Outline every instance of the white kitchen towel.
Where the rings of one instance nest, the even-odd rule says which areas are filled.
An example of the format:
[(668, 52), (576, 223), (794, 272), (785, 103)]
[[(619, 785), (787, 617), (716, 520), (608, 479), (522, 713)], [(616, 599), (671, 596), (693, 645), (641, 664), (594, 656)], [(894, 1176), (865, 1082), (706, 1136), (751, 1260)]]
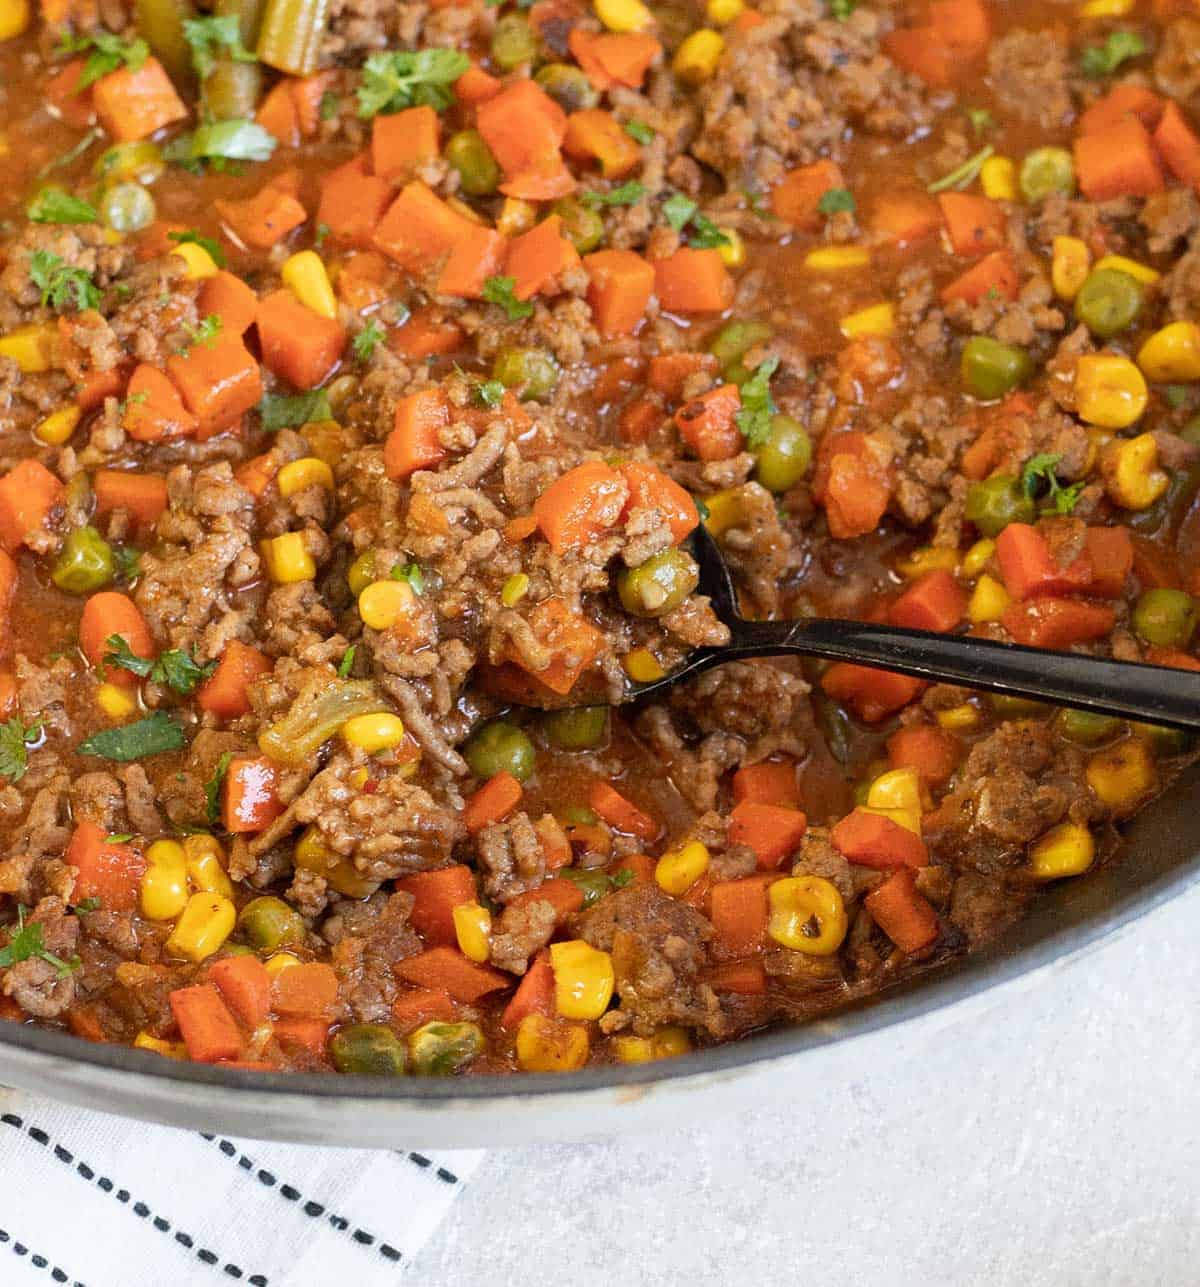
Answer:
[(7, 1287), (283, 1287), (382, 1287), (396, 1283), (408, 1262), (431, 1235), (482, 1158), (482, 1150), (430, 1153), (324, 1148), (203, 1135), (81, 1110), (15, 1091), (0, 1090), (0, 1283)]

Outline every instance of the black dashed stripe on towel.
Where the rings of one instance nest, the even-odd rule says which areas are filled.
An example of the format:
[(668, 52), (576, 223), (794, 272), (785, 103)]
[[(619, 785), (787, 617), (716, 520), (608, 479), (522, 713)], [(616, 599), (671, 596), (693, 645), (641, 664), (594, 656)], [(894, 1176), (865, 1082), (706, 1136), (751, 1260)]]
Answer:
[[(71, 1287), (87, 1287), (81, 1281), (72, 1279), (68, 1273), (60, 1267), (50, 1263), (46, 1257), (32, 1250), (7, 1230), (0, 1227), (0, 1247), (6, 1247), (16, 1256), (22, 1258), (28, 1257), (30, 1265), (47, 1273), (49, 1281), (59, 1284), (67, 1284)], [(0, 1281), (4, 1281), (4, 1275), (0, 1272)]]

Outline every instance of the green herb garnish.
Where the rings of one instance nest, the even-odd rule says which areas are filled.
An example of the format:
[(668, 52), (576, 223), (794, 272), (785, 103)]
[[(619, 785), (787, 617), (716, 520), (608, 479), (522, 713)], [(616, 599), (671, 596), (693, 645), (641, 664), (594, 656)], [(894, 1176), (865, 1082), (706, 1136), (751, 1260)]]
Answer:
[(515, 278), (508, 276), (493, 276), (485, 281), (482, 292), (482, 297), (485, 301), (504, 307), (508, 320), (513, 321), (531, 316), (535, 310), (532, 302), (519, 300), (515, 297)]
[(734, 419), (749, 446), (760, 446), (766, 441), (770, 431), (771, 417), (776, 414), (777, 408), (770, 391), (770, 381), (779, 364), (779, 359), (771, 355), (758, 366), (751, 377), (740, 387), (741, 406)]
[(210, 824), (216, 825), (220, 816), (220, 791), (233, 757), (232, 751), (226, 751), (220, 757), (215, 767), (213, 775), (203, 786), (206, 804), (206, 817)]
[(35, 721), (32, 725), (24, 726), (20, 719), (15, 717), (0, 725), (0, 774), (14, 782), (19, 781), (24, 775), (27, 768), (28, 748), (37, 744), (42, 734), (41, 721)]
[(216, 661), (201, 665), (180, 649), (168, 649), (155, 658), (143, 658), (133, 654), (124, 638), (115, 634), (106, 639), (106, 647), (110, 650), (104, 654), (103, 662), (111, 666), (116, 666), (155, 683), (166, 686), (183, 695), (189, 695), (216, 670)]
[(255, 54), (244, 47), (240, 35), (240, 20), (238, 14), (231, 13), (223, 16), (207, 16), (182, 21), (184, 37), (191, 49), (193, 66), (200, 80), (207, 79), (216, 66), (218, 55), (223, 53), (236, 62), (257, 62)]
[(493, 379), (476, 384), (473, 389), (474, 400), (481, 406), (490, 409), (498, 407), (502, 401), (506, 390), (504, 385), (501, 381)]
[(226, 264), (226, 258), (220, 245), (216, 239), (204, 236), (193, 229), (167, 232), (167, 239), (179, 244), (195, 244), (201, 247), (212, 259), (218, 268), (224, 268)]
[(96, 29), (87, 34), (63, 36), (56, 51), (63, 53), (90, 51), (74, 91), (77, 95), (103, 77), (125, 66), (135, 72), (143, 66), (150, 53), (148, 44), (140, 38), (127, 42), (104, 29)]
[(45, 188), (40, 191), (27, 208), (27, 216), (32, 222), (63, 224), (79, 224), (97, 222), (99, 218), (98, 212), (91, 204), (60, 189)]
[(123, 762), (136, 760), (160, 753), (182, 749), (187, 743), (180, 725), (164, 711), (158, 711), (147, 717), (127, 725), (101, 731), (84, 740), (77, 748), (78, 754)]
[(383, 51), (370, 55), (363, 66), (362, 79), (357, 92), (359, 118), (368, 119), (382, 113), (391, 114), (418, 105), (426, 105), (442, 112), (455, 101), (452, 85), (470, 66), (470, 59), (458, 50), (430, 48), (416, 51)]
[(370, 319), (365, 326), (354, 338), (351, 345), (353, 353), (358, 361), (365, 363), (369, 361), (378, 345), (385, 339), (385, 333), (375, 319)]
[(32, 958), (44, 960), (55, 968), (60, 978), (68, 975), (80, 967), (78, 956), (67, 962), (47, 950), (44, 945), (41, 922), (24, 923), (25, 907), (18, 905), (17, 912), (18, 918), (16, 931), (11, 933), (8, 944), (0, 952), (0, 968), (9, 968), (21, 961)]
[(337, 669), (338, 678), (346, 678), (350, 675), (354, 662), (358, 645), (352, 644), (345, 651)]
[(296, 395), (265, 395), (258, 407), (262, 420), (262, 428), (267, 431), (334, 419), (326, 390), (319, 389)]
[(644, 122), (635, 119), (625, 122), (623, 127), (626, 133), (637, 142), (643, 145), (650, 143), (654, 138), (656, 133), (654, 129)]
[(1073, 511), (1084, 485), (1082, 481), (1065, 487), (1059, 481), (1056, 474), (1056, 467), (1061, 460), (1061, 454), (1040, 453), (1027, 460), (1020, 477), (1020, 482), (1026, 496), (1033, 501), (1044, 483), (1046, 488), (1041, 507), (1043, 512), (1068, 515)]
[(41, 303), (60, 313), (71, 306), (80, 311), (99, 307), (101, 295), (89, 273), (83, 269), (69, 266), (55, 253), (38, 249), (30, 258), (30, 280), (41, 290)]
[(856, 211), (856, 201), (851, 191), (844, 188), (831, 188), (822, 195), (818, 203), (818, 211), (823, 214), (830, 215), (845, 211), (852, 212)]
[(953, 189), (961, 189), (967, 187), (978, 175), (985, 161), (995, 153), (994, 145), (988, 144), (975, 154), (942, 178), (931, 183), (926, 187), (929, 193), (934, 194)]
[(631, 180), (607, 192), (595, 190), (586, 190), (581, 193), (581, 200), (590, 207), (606, 206), (613, 207), (634, 205), (645, 196), (645, 186), (637, 181)]
[(390, 570), (389, 579), (407, 582), (415, 594), (422, 595), (425, 589), (424, 573), (418, 563), (412, 562), (402, 565), (397, 563)]
[(1103, 44), (1090, 46), (1084, 49), (1080, 59), (1080, 67), (1083, 74), (1091, 78), (1101, 78), (1112, 73), (1128, 59), (1140, 56), (1146, 52), (1146, 43), (1139, 33), (1119, 29), (1109, 34)]

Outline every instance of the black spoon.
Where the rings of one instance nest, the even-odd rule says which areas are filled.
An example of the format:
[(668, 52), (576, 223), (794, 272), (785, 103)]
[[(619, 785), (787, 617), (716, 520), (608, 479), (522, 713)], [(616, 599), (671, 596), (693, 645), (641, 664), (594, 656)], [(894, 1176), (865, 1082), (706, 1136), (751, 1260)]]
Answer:
[(1200, 730), (1200, 673), (978, 639), (850, 620), (816, 618), (792, 621), (752, 621), (739, 616), (730, 575), (716, 541), (702, 524), (692, 536), (693, 552), (701, 571), (696, 593), (708, 596), (716, 614), (729, 628), (732, 636), (726, 645), (695, 649), (681, 666), (660, 680), (631, 686), (628, 700), (640, 700), (721, 663), (743, 658), (777, 655), (811, 656), (881, 668), (927, 680), (952, 683), (1185, 730)]

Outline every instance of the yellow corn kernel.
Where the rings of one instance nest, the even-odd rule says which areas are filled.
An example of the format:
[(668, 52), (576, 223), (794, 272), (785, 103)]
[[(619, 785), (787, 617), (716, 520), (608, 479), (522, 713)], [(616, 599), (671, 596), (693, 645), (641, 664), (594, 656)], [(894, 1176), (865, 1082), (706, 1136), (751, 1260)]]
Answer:
[(980, 713), (977, 708), (969, 703), (964, 703), (957, 706), (937, 711), (935, 717), (940, 727), (949, 731), (959, 731), (971, 729), (977, 725), (980, 719)]
[(1152, 285), (1161, 278), (1161, 273), (1147, 265), (1123, 256), (1115, 255), (1105, 255), (1094, 264), (1094, 271), (1109, 269), (1119, 271), (1131, 276), (1144, 285)]
[(594, 9), (597, 17), (608, 30), (620, 33), (642, 32), (654, 23), (654, 19), (652, 13), (641, 0), (594, 0)]
[(1137, 738), (1128, 738), (1096, 753), (1088, 762), (1086, 773), (1088, 784), (1099, 800), (1113, 810), (1122, 812), (1130, 810), (1153, 790), (1156, 782), (1156, 773), (1152, 756), (1146, 742)]
[(666, 672), (652, 652), (645, 647), (632, 650), (622, 658), (622, 665), (631, 680), (637, 683), (649, 683), (664, 679)]
[(970, 598), (967, 611), (969, 620), (974, 624), (979, 624), (999, 621), (1005, 610), (1011, 603), (1011, 598), (1003, 584), (989, 575), (985, 574), (979, 578)]
[(7, 41), (21, 35), (28, 29), (31, 18), (31, 11), (29, 0), (0, 0), (0, 41)]
[(34, 429), (34, 436), (47, 445), (61, 445), (70, 439), (82, 416), (82, 408), (74, 404), (63, 407), (45, 417)]
[(807, 268), (816, 271), (844, 271), (864, 268), (870, 265), (871, 259), (870, 249), (862, 246), (830, 246), (812, 250), (805, 256), (804, 263)]
[(735, 21), (745, 10), (744, 0), (707, 0), (705, 8), (706, 19), (716, 27), (726, 26)]
[(844, 338), (853, 339), (867, 336), (890, 337), (895, 333), (897, 323), (894, 305), (889, 302), (877, 303), (845, 316), (839, 321), (839, 328)]
[(501, 600), (505, 607), (512, 608), (524, 598), (528, 591), (529, 585), (529, 576), (522, 572), (509, 576), (504, 583), (501, 590)]
[(731, 528), (738, 525), (744, 518), (741, 488), (731, 488), (713, 494), (703, 499), (708, 513), (704, 520), (706, 526), (712, 535), (718, 538)]
[(993, 155), (985, 160), (980, 170), (981, 187), (984, 195), (993, 200), (1014, 201), (1017, 193), (1015, 164), (1011, 159), (1005, 156)]
[(868, 791), (867, 803), (870, 807), (884, 809), (908, 809), (921, 813), (922, 803), (920, 778), (915, 768), (905, 767), (884, 772), (873, 780)]
[(1138, 352), (1137, 362), (1147, 380), (1158, 383), (1180, 383), (1200, 380), (1200, 325), (1190, 321), (1179, 321), (1167, 325), (1149, 337)]
[(724, 38), (715, 30), (704, 28), (691, 33), (680, 45), (672, 61), (672, 69), (677, 79), (689, 85), (698, 86), (711, 78), (716, 71), (725, 47)]
[(370, 771), (364, 767), (360, 767), (351, 771), (349, 775), (348, 780), (352, 788), (356, 790), (361, 791), (371, 777)]
[(263, 540), (260, 547), (269, 579), (278, 584), (288, 584), (314, 579), (316, 572), (316, 566), (305, 545), (303, 533), (289, 532), (274, 538)]
[(452, 918), (459, 950), (471, 960), (480, 963), (487, 962), (490, 952), (490, 941), (492, 926), (492, 916), (488, 909), (476, 902), (459, 904), (452, 909)]
[[(172, 1042), (158, 1038), (145, 1031), (140, 1031), (132, 1043), (135, 1048), (149, 1051), (170, 1059), (183, 1060), (187, 1058), (186, 1047), (183, 1042)], [(0, 0), (0, 9), (4, 1)]]
[(860, 807), (868, 813), (887, 818), (907, 830), (917, 835), (921, 835), (921, 810), (908, 807), (882, 807), (868, 804)]
[(292, 953), (286, 952), (277, 952), (265, 961), (265, 968), (272, 979), (285, 970), (301, 963), (300, 959)]
[(519, 198), (507, 197), (504, 201), (496, 226), (501, 234), (509, 237), (516, 236), (532, 228), (537, 219), (538, 207), (533, 203)]
[(963, 576), (969, 579), (973, 579), (979, 575), (995, 553), (996, 543), (992, 538), (983, 538), (973, 544), (962, 558), (961, 569)]
[(17, 328), (0, 337), (0, 356), (13, 359), (24, 374), (42, 373), (50, 369), (54, 350), (56, 330), (48, 324), (32, 324)]
[(1090, 272), (1091, 255), (1086, 243), (1078, 238), (1057, 235), (1053, 240), (1051, 278), (1054, 289), (1059, 298), (1069, 301), (1074, 299)]
[(220, 948), (232, 933), (236, 920), (236, 909), (230, 898), (214, 893), (194, 893), (190, 897), (166, 945), (168, 952), (185, 956), (196, 962), (206, 959)]
[(924, 546), (916, 548), (896, 563), (896, 570), (907, 578), (916, 578), (936, 570), (955, 571), (959, 562), (957, 550), (946, 547)]
[(139, 901), (142, 914), (152, 920), (173, 920), (185, 910), (189, 896), (185, 854), (182, 845), (172, 840), (159, 840), (150, 845), (145, 854), (147, 866), (140, 880)]
[(677, 849), (664, 854), (658, 861), (655, 868), (655, 881), (665, 892), (677, 896), (684, 894), (707, 870), (711, 856), (705, 845), (698, 841), (691, 841)]
[(769, 915), (767, 933), (773, 941), (789, 949), (815, 956), (828, 956), (837, 951), (846, 936), (848, 921), (842, 897), (836, 886), (822, 877), (804, 875), (775, 881), (768, 888)]
[(553, 1019), (537, 1014), (529, 1014), (519, 1024), (515, 1046), (518, 1064), (523, 1071), (544, 1072), (568, 1072), (583, 1067), (587, 1060), (589, 1049), (588, 1030), (581, 1025), (557, 1023)]
[(358, 609), (360, 617), (365, 625), (376, 630), (387, 630), (394, 626), (411, 608), (415, 600), (414, 592), (408, 582), (400, 580), (373, 581), (359, 596)]
[(615, 978), (611, 956), (582, 940), (570, 940), (552, 944), (550, 950), (555, 982), (556, 1013), (561, 1017), (569, 1019), (591, 1020), (599, 1018), (607, 1008), (613, 992)]
[(651, 1037), (621, 1036), (614, 1039), (613, 1048), (618, 1061), (624, 1063), (641, 1063), (678, 1056), (689, 1052), (692, 1048), (690, 1037), (686, 1029), (676, 1025), (672, 1025), (656, 1030)]
[(718, 230), (727, 238), (726, 242), (717, 247), (719, 256), (725, 265), (732, 268), (742, 266), (746, 259), (746, 251), (744, 243), (739, 233), (734, 228), (722, 228)]
[(333, 473), (328, 463), (315, 457), (305, 457), (289, 462), (279, 469), (276, 480), (281, 495), (286, 498), (314, 486), (332, 491), (334, 486)]
[(187, 267), (185, 280), (201, 280), (213, 277), (218, 273), (219, 267), (207, 250), (198, 244), (189, 242), (177, 245), (170, 253), (182, 259)]
[(1102, 353), (1079, 357), (1076, 369), (1074, 388), (1078, 412), (1081, 418), (1089, 424), (1112, 429), (1122, 429), (1136, 422), (1144, 412), (1148, 401), (1148, 390), (1142, 373), (1131, 360), (1112, 354)]
[(300, 302), (321, 316), (331, 320), (337, 317), (336, 299), (324, 262), (314, 250), (306, 250), (294, 254), (284, 261), (281, 270), (281, 279)]
[(357, 598), (375, 579), (375, 555), (373, 550), (368, 549), (356, 557), (347, 570), (347, 582), (352, 594)]
[(311, 824), (301, 835), (294, 848), (293, 861), (297, 868), (309, 871), (320, 876), (337, 892), (351, 898), (364, 898), (375, 892), (379, 884), (362, 875), (351, 860), (342, 856), (325, 844), (318, 828)]
[(1030, 851), (1030, 870), (1038, 880), (1050, 880), (1079, 875), (1090, 867), (1095, 855), (1095, 841), (1086, 826), (1067, 822), (1054, 827), (1039, 839)]
[(215, 837), (205, 834), (195, 834), (185, 838), (183, 846), (187, 862), (187, 874), (193, 890), (224, 895), (227, 899), (233, 897), (233, 887), (225, 868), (225, 853), (220, 843)]
[(1131, 13), (1134, 7), (1134, 0), (1085, 0), (1078, 10), (1081, 17), (1091, 19), (1124, 17)]
[(105, 715), (114, 720), (125, 720), (137, 710), (137, 700), (128, 690), (112, 683), (103, 683), (98, 686), (96, 693), (97, 703)]
[(1157, 444), (1150, 433), (1144, 433), (1132, 439), (1114, 440), (1105, 446), (1100, 453), (1100, 469), (1107, 493), (1114, 502), (1126, 509), (1139, 510), (1147, 508), (1165, 492), (1169, 484), (1169, 475), (1159, 467)]
[(344, 723), (340, 730), (343, 741), (370, 754), (396, 747), (403, 741), (405, 732), (402, 720), (394, 714), (379, 712), (354, 717)]

